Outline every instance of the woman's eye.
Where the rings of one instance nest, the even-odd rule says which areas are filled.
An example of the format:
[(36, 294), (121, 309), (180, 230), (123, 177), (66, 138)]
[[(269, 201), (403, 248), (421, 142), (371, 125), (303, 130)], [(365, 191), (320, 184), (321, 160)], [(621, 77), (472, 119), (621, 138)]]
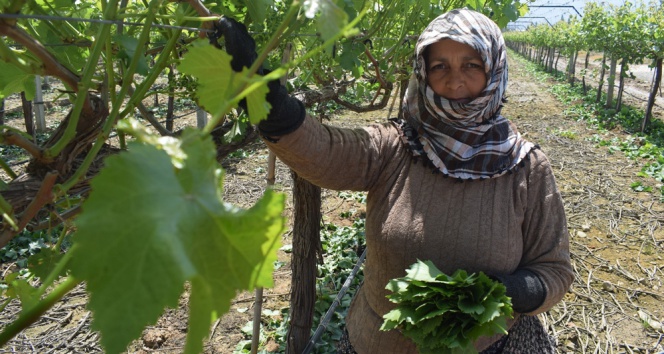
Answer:
[(432, 66), (431, 66), (429, 70), (431, 71), (436, 70), (440, 70), (444, 69), (444, 65), (442, 64), (436, 64)]

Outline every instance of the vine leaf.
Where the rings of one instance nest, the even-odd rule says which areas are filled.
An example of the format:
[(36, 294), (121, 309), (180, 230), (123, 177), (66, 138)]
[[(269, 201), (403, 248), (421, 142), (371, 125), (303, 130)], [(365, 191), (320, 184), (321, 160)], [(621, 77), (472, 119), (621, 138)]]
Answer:
[[(64, 255), (58, 250), (54, 250), (53, 248), (42, 248), (39, 252), (34, 254), (28, 258), (28, 265), (30, 270), (34, 275), (38, 277), (43, 281), (49, 277), (50, 273), (55, 269), (57, 263), (62, 259)], [(61, 276), (63, 274), (57, 274), (57, 276)]]
[(28, 281), (19, 277), (19, 272), (7, 274), (4, 278), (4, 283), (6, 284), (7, 288), (3, 295), (9, 298), (19, 298), (21, 306), (24, 311), (33, 307), (38, 303), (39, 299), (37, 295), (37, 289), (31, 285)]
[(250, 120), (253, 125), (266, 118), (271, 107), (264, 98), (268, 94), (267, 81), (257, 74), (253, 79), (247, 81), (246, 71), (241, 73), (234, 72), (230, 65), (232, 57), (225, 52), (209, 44), (200, 41), (195, 43), (183, 57), (178, 67), (180, 71), (196, 78), (198, 83), (196, 94), (199, 105), (215, 116), (226, 113), (221, 111), (231, 100), (235, 99), (234, 95), (244, 83), (251, 85), (252, 90), (247, 93), (246, 98)]
[[(320, 17), (316, 24), (317, 29), (324, 41), (333, 37), (339, 33), (348, 23), (348, 14), (332, 0), (305, 0), (303, 6), (305, 9), (305, 16), (309, 18), (315, 18), (316, 13), (320, 13)], [(344, 35), (351, 35), (350, 31)]]
[(27, 100), (31, 100), (34, 98), (36, 90), (34, 82), (34, 75), (27, 73), (18, 67), (14, 65), (0, 60), (0, 98), (9, 96), (14, 93), (25, 92)]
[(118, 35), (113, 38), (119, 47), (118, 57), (124, 62), (125, 66), (129, 66), (129, 64), (136, 55), (139, 55), (138, 65), (135, 72), (144, 76), (148, 75), (149, 68), (147, 60), (144, 52), (144, 48), (138, 47), (138, 39), (136, 38), (125, 35)]
[(281, 215), (284, 205), (284, 196), (268, 191), (251, 209), (239, 209), (221, 200), (221, 170), (215, 159), (215, 150), (210, 138), (191, 128), (182, 135), (177, 156), (187, 156), (177, 168), (167, 152), (147, 143), (133, 143), (128, 151), (105, 159), (106, 166), (92, 182), (92, 192), (76, 222), (78, 229), (75, 235), (71, 271), (75, 277), (86, 282), (90, 297), (88, 306), (94, 315), (92, 328), (101, 332), (101, 342), (109, 354), (123, 352), (131, 340), (138, 338), (145, 326), (155, 323), (166, 307), (176, 307), (186, 281), (191, 284), (190, 307), (191, 311), (186, 352), (201, 352), (203, 338), (208, 335), (211, 323), (228, 310), (232, 299), (238, 291), (272, 286), (272, 271), (285, 221)]
[(250, 16), (254, 22), (261, 23), (265, 21), (267, 14), (267, 10), (271, 8), (274, 4), (274, 0), (255, 0), (251, 1), (248, 1), (244, 4), (247, 6), (247, 10)]

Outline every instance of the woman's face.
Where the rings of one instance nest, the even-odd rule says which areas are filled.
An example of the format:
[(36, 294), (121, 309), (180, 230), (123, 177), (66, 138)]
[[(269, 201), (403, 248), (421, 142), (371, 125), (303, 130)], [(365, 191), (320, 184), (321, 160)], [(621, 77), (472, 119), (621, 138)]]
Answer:
[(429, 45), (425, 53), (427, 55), (426, 60), (427, 82), (436, 94), (454, 102), (463, 103), (468, 103), (477, 98), (486, 86), (487, 79), (485, 73), (484, 62), (478, 52), (468, 45), (448, 39), (444, 39)]

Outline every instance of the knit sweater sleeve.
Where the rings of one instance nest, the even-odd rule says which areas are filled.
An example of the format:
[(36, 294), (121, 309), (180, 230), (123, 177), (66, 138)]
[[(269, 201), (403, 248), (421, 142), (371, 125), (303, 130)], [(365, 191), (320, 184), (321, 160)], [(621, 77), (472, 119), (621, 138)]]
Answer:
[(393, 128), (386, 124), (354, 129), (337, 128), (321, 124), (308, 115), (301, 126), (292, 133), (279, 137), (275, 142), (265, 141), (271, 151), (275, 153), (278, 158), (304, 178), (312, 183), (324, 188), (336, 190), (369, 190), (379, 179), (389, 160), (386, 156), (394, 156), (395, 151), (400, 148), (398, 136)]
[(530, 173), (527, 180), (528, 185), (527, 200), (525, 204), (527, 206), (522, 227), (524, 242), (523, 256), (519, 268), (529, 270), (538, 276), (544, 287), (546, 295), (543, 302), (540, 306), (528, 313), (532, 315), (547, 311), (562, 299), (573, 281), (573, 273), (570, 260), (568, 229), (562, 199), (556, 185), (552, 169), (548, 160), (542, 152), (538, 150), (530, 154)]

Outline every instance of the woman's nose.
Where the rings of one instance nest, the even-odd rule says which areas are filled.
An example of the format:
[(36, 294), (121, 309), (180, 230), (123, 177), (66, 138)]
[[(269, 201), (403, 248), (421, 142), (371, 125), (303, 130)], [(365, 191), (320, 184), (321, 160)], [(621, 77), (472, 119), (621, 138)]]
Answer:
[(446, 85), (449, 89), (457, 89), (464, 85), (464, 81), (463, 77), (459, 71), (457, 70), (451, 70), (448, 75)]

